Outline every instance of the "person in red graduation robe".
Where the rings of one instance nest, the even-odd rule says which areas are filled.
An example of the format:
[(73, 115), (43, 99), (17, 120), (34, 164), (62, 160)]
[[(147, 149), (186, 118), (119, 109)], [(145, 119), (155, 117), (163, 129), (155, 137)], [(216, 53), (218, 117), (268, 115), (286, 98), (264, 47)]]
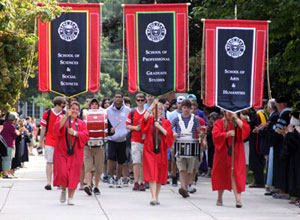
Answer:
[[(223, 205), (222, 198), (224, 190), (228, 190), (230, 191), (233, 189), (236, 200), (236, 207), (238, 208), (242, 207), (241, 200), (241, 192), (245, 191), (246, 179), (246, 171), (245, 152), (243, 140), (244, 140), (249, 136), (250, 130), (250, 126), (243, 120), (238, 117), (237, 114), (233, 114), (229, 112), (225, 112), (225, 117), (216, 121), (213, 128), (212, 132), (213, 140), (215, 147), (214, 162), (212, 172), (212, 187), (213, 191), (218, 190), (218, 196), (217, 205)], [(234, 157), (234, 165), (233, 174), (231, 171), (232, 158), (230, 154), (232, 143), (232, 138), (235, 138)], [(232, 122), (234, 119), (236, 126), (235, 130), (232, 130)]]
[[(63, 204), (66, 200), (66, 188), (68, 188), (68, 205), (74, 205), (73, 201), (73, 197), (79, 181), (81, 172), (81, 168), (83, 163), (84, 147), (88, 140), (89, 136), (88, 129), (87, 131), (86, 123), (79, 119), (78, 120), (78, 116), (80, 111), (80, 104), (77, 102), (71, 102), (71, 108), (66, 112), (65, 116), (58, 118), (54, 126), (57, 131), (57, 140), (55, 148), (53, 160), (54, 174), (54, 186), (61, 186), (62, 190), (60, 200)], [(71, 120), (71, 128), (67, 127), (69, 124), (69, 120)], [(71, 143), (69, 138), (70, 134), (72, 136)], [(69, 149), (73, 147), (73, 151)], [(67, 146), (67, 140), (69, 146)]]
[[(168, 169), (168, 165), (167, 148), (171, 146), (174, 140), (172, 126), (169, 120), (162, 118), (163, 108), (162, 104), (158, 103), (158, 114), (159, 122), (155, 122), (155, 105), (157, 104), (157, 100), (156, 98), (152, 104), (144, 115), (144, 117), (141, 122), (141, 129), (145, 136), (143, 154), (143, 170), (144, 178), (145, 182), (149, 182), (152, 198), (149, 205), (159, 205), (158, 197), (160, 192), (161, 184), (167, 184)], [(155, 131), (154, 126), (159, 129), (158, 142), (160, 144), (159, 148), (159, 152), (155, 152)]]

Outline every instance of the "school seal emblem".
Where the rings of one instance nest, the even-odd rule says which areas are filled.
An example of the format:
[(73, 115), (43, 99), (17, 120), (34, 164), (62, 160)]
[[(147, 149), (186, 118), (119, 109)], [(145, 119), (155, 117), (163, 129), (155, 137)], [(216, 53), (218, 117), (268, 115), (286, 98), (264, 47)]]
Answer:
[(246, 48), (245, 44), (243, 40), (237, 37), (229, 38), (225, 46), (225, 49), (227, 53), (227, 55), (233, 58), (237, 58), (241, 57), (244, 53), (246, 49)]
[(167, 32), (165, 27), (163, 23), (156, 21), (153, 22), (148, 24), (148, 25), (145, 31), (147, 38), (151, 41), (157, 43), (161, 41), (165, 38)]
[(61, 39), (66, 41), (68, 42), (72, 42), (70, 41), (76, 40), (79, 34), (79, 29), (77, 23), (74, 22), (70, 20), (65, 20), (67, 21), (62, 22), (59, 27), (58, 29), (58, 33)]

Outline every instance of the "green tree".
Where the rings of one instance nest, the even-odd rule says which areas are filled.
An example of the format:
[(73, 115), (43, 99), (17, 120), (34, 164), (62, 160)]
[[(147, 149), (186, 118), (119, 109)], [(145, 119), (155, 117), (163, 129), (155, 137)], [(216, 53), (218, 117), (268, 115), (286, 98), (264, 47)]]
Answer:
[(61, 8), (57, 6), (55, 0), (43, 0), (39, 2), (44, 3), (44, 7), (38, 7), (35, 1), (31, 0), (1, 0), (0, 5), (0, 83), (0, 92), (1, 96), (0, 103), (0, 109), (6, 111), (11, 109), (20, 95), (20, 91), (27, 86), (27, 80), (34, 70), (33, 59), (36, 59), (36, 53), (32, 53), (34, 45), (35, 45), (36, 37), (34, 33), (34, 25), (36, 17), (39, 16), (43, 20), (50, 20), (61, 13)]

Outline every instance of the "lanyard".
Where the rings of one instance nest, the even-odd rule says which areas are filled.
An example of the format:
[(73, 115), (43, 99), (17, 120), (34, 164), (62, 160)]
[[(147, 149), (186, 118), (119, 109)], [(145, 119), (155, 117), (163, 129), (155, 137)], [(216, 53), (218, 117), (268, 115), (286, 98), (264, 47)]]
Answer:
[[(76, 144), (77, 138), (76, 136), (75, 139), (72, 146), (71, 147), (68, 141), (68, 124), (70, 129), (71, 127), (71, 123), (68, 117), (66, 124), (65, 131), (65, 137), (66, 143), (68, 150), (67, 152), (70, 156), (74, 154), (74, 149)], [(76, 119), (75, 121), (76, 133), (78, 130), (78, 124)]]

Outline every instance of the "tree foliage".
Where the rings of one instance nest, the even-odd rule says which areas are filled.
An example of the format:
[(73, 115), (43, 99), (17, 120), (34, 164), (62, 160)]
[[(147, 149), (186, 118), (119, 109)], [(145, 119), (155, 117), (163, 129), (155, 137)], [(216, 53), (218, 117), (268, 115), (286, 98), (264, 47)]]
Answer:
[[(270, 75), (272, 95), (276, 97), (282, 94), (288, 94), (295, 103), (300, 98), (300, 62), (300, 29), (299, 25), (300, 21), (300, 1), (292, 0), (287, 1), (273, 0), (205, 0), (199, 1), (183, 0), (179, 3), (191, 2), (189, 9), (190, 80), (190, 93), (194, 93), (200, 96), (200, 84), (202, 27), (201, 18), (212, 19), (234, 19), (234, 6), (237, 5), (238, 11), (238, 19), (251, 20), (271, 20), (270, 29)], [(55, 0), (44, 0), (45, 8), (36, 7), (33, 0), (1, 0), (0, 5), (0, 91), (1, 95), (0, 104), (0, 109), (9, 109), (20, 95), (20, 89), (25, 97), (38, 97), (37, 84), (37, 78), (29, 80), (31, 88), (27, 88), (23, 85), (27, 69), (31, 62), (31, 50), (36, 38), (33, 33), (35, 17), (40, 14), (45, 20), (50, 20), (61, 13), (61, 9), (55, 5)], [(70, 0), (71, 3), (104, 3), (103, 9), (101, 55), (101, 71), (100, 92), (95, 94), (98, 99), (107, 96), (111, 96), (115, 90), (120, 89), (128, 96), (126, 62), (125, 63), (125, 75), (123, 88), (119, 87), (121, 80), (123, 41), (123, 10), (120, 3), (131, 4), (153, 4), (154, 0), (128, 0), (124, 1), (114, 0)], [(31, 76), (37, 75), (36, 67), (37, 67), (36, 53), (35, 51), (31, 72)], [(157, 3), (174, 3), (174, 0), (158, 0)], [(38, 100), (45, 102), (44, 97), (52, 98), (51, 94), (47, 96), (43, 96)], [(89, 94), (81, 95), (82, 99)], [(60, 0), (57, 2), (68, 2), (65, 0)], [(267, 98), (267, 94), (265, 90), (265, 98)]]
[(0, 109), (6, 111), (12, 108), (16, 101), (20, 96), (20, 91), (27, 86), (26, 83), (27, 77), (31, 75), (35, 68), (35, 65), (31, 69), (32, 60), (36, 57), (34, 53), (32, 55), (32, 50), (35, 44), (36, 38), (34, 31), (34, 22), (37, 16), (40, 16), (41, 20), (50, 20), (61, 13), (61, 9), (56, 4), (54, 0), (48, 0), (40, 1), (46, 5), (43, 7), (38, 7), (34, 0), (1, 0), (0, 5), (0, 83), (0, 92), (1, 96), (0, 103)]

